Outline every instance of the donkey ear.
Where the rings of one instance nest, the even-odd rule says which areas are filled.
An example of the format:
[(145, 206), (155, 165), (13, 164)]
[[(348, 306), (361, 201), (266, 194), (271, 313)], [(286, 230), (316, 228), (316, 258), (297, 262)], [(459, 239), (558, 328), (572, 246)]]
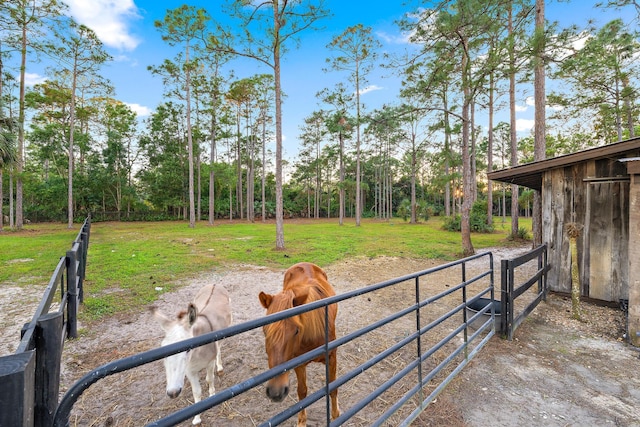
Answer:
[(193, 303), (190, 303), (188, 307), (188, 317), (189, 325), (193, 325), (195, 323), (197, 316), (197, 309)]
[(158, 322), (161, 326), (165, 330), (169, 328), (173, 321), (161, 312), (154, 306), (149, 309), (150, 310), (153, 316)]
[(267, 294), (266, 293), (261, 291), (259, 295), (259, 299), (262, 306), (266, 309), (268, 309), (271, 304), (273, 300), (273, 295)]
[(304, 304), (307, 300), (309, 292), (308, 288), (301, 290), (296, 292), (296, 293), (293, 299), (293, 306), (295, 307)]

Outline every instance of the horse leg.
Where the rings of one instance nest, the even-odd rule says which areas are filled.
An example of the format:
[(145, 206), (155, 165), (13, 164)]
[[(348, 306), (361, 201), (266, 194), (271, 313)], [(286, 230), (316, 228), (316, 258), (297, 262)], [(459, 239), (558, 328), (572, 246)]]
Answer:
[[(329, 381), (332, 382), (336, 380), (337, 374), (337, 350), (332, 350), (329, 355)], [(331, 403), (331, 416), (333, 420), (340, 416), (340, 411), (338, 401), (338, 390), (337, 388), (330, 393)]]
[[(297, 392), (299, 401), (304, 399), (307, 395), (306, 372), (306, 365), (295, 367), (295, 371), (297, 379)], [(298, 422), (297, 427), (306, 427), (307, 418), (306, 409), (302, 409), (298, 415)]]
[[(195, 404), (201, 400), (202, 390), (199, 378), (198, 371), (193, 372), (189, 366), (186, 371), (186, 375), (191, 385), (194, 401)], [(201, 424), (201, 420), (200, 413), (193, 418), (192, 425), (197, 425)]]

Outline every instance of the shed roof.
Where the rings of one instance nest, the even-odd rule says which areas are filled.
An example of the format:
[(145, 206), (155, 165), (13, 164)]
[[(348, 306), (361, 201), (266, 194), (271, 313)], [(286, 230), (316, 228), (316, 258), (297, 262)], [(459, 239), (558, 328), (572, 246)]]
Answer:
[(542, 176), (543, 172), (557, 168), (563, 167), (589, 160), (608, 158), (612, 158), (619, 159), (631, 154), (637, 155), (637, 152), (640, 148), (640, 138), (635, 138), (599, 147), (584, 150), (569, 154), (504, 169), (492, 172), (487, 174), (488, 178), (494, 180), (528, 187), (540, 191), (542, 187)]

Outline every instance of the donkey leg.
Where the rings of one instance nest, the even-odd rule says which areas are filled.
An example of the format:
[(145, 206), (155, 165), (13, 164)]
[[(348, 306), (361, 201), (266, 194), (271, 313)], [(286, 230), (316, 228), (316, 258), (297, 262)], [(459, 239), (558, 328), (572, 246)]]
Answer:
[[(306, 365), (295, 367), (295, 371), (297, 379), (297, 392), (299, 401), (304, 399), (307, 395), (306, 372)], [(307, 418), (306, 409), (302, 409), (298, 415), (298, 422), (297, 427), (306, 427)]]
[(216, 368), (215, 361), (213, 360), (207, 365), (206, 372), (206, 380), (208, 384), (209, 388), (209, 396), (211, 396), (215, 394), (215, 372)]
[(224, 372), (221, 359), (221, 355), (219, 342), (214, 343), (216, 355), (215, 364), (215, 373), (219, 375), (220, 376), (222, 376)]
[[(202, 390), (198, 373), (197, 371), (195, 372), (188, 368), (186, 374), (187, 377), (191, 385), (194, 401), (195, 404), (201, 400)], [(194, 417), (192, 424), (197, 425), (201, 424), (201, 418), (199, 414)]]
[[(329, 381), (332, 382), (336, 380), (337, 374), (337, 350), (333, 350), (329, 356)], [(333, 420), (340, 416), (340, 411), (338, 401), (338, 389), (334, 389), (330, 394), (331, 402), (331, 416)]]

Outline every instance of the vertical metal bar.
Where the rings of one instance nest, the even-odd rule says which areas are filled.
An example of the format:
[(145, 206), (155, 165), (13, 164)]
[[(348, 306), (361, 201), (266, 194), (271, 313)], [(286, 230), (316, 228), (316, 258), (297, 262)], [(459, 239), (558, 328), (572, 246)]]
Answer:
[[(421, 330), (420, 307), (419, 277), (415, 277), (415, 292), (416, 314), (416, 331), (418, 332)], [(421, 357), (422, 353), (421, 340), (421, 335), (422, 334), (418, 333), (416, 341), (417, 357), (418, 362)], [(418, 369), (418, 384), (422, 384), (422, 363), (418, 363), (417, 367)], [(419, 393), (420, 402), (424, 400), (423, 392), (423, 388), (421, 386)]]
[(503, 336), (508, 336), (509, 329), (508, 326), (509, 300), (508, 283), (508, 276), (507, 272), (508, 268), (508, 260), (504, 259), (501, 262), (501, 327)]
[(495, 299), (494, 280), (493, 257), (493, 253), (489, 251), (489, 260), (490, 282), (490, 292), (491, 302), (492, 324), (492, 328), (496, 333), (495, 320), (496, 315), (495, 310), (495, 305), (494, 303)]
[(328, 348), (329, 338), (329, 306), (328, 303), (325, 307), (325, 343), (324, 347), (325, 355), (325, 401), (326, 423), (327, 427), (331, 422), (330, 397), (329, 391), (330, 377), (330, 371), (329, 352)]
[[(465, 284), (462, 288), (462, 299), (465, 306), (465, 310), (462, 310), (463, 314), (463, 321), (466, 325), (467, 319), (467, 287)], [(462, 262), (461, 266), (462, 278), (462, 283), (466, 282), (466, 263)], [(464, 343), (467, 344), (468, 342), (468, 326), (465, 325), (463, 335)], [(469, 357), (468, 346), (465, 345), (465, 359)]]
[(513, 295), (514, 289), (514, 264), (513, 260), (508, 260), (508, 292), (509, 306), (508, 335), (508, 339), (510, 342), (513, 338), (514, 329), (513, 331), (514, 309), (514, 299)]
[[(462, 301), (464, 304), (464, 310), (462, 310), (462, 321), (467, 324), (467, 287), (466, 285), (462, 287)], [(462, 269), (462, 284), (467, 280), (467, 264), (463, 261), (461, 265)], [(464, 331), (464, 341), (466, 345), (468, 337), (469, 336), (468, 332), (468, 328), (469, 327), (465, 326)], [(465, 353), (464, 357), (466, 358), (468, 356), (467, 351), (465, 346)]]

